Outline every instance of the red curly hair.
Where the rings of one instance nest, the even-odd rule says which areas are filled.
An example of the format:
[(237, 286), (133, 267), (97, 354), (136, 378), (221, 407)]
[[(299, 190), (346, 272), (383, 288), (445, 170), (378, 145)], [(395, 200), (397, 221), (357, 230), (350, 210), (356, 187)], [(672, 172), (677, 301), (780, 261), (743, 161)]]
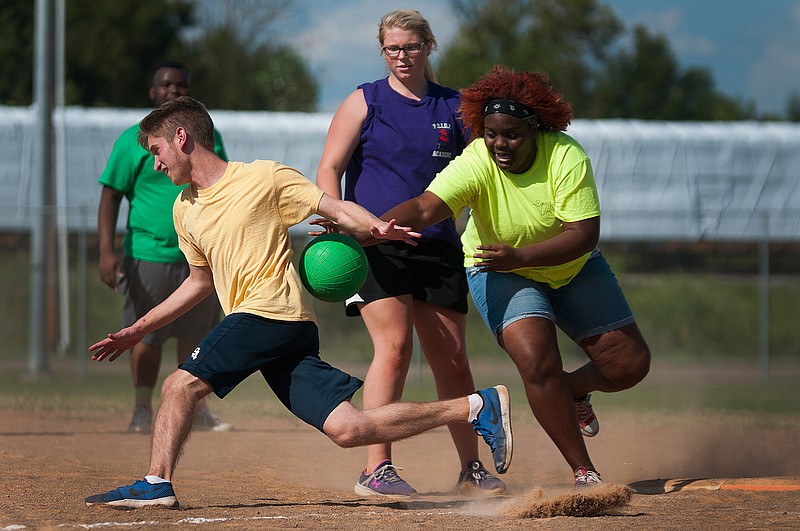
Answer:
[(573, 117), (572, 107), (570, 103), (563, 101), (563, 96), (554, 89), (547, 74), (538, 72), (517, 72), (504, 66), (496, 65), (493, 69), (470, 86), (462, 90), (459, 110), (463, 123), (471, 130), (473, 138), (483, 137), (484, 131), (484, 108), (489, 101), (495, 99), (507, 99), (516, 101), (530, 107), (536, 114), (539, 129), (559, 131), (565, 131)]

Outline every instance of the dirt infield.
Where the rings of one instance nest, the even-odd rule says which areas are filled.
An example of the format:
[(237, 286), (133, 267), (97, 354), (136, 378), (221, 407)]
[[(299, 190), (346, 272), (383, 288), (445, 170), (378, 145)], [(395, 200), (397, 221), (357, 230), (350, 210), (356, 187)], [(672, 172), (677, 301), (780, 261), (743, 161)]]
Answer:
[(592, 513), (600, 516), (550, 516), (589, 505), (577, 503), (569, 483), (569, 471), (541, 429), (525, 417), (527, 412), (521, 404), (514, 427), (515, 457), (506, 479), (510, 493), (494, 499), (468, 500), (450, 494), (457, 476), (455, 452), (444, 428), (396, 444), (394, 459), (404, 477), (423, 494), (407, 501), (361, 498), (351, 490), (364, 460), (364, 449), (340, 450), (318, 432), (292, 419), (244, 415), (232, 419), (238, 429), (229, 433), (194, 433), (178, 466), (175, 486), (181, 509), (118, 510), (84, 506), (83, 497), (131, 482), (145, 473), (150, 439), (125, 433), (126, 417), (92, 410), (44, 411), (0, 410), (0, 475), (3, 487), (0, 496), (0, 530), (27, 529), (123, 528), (128, 529), (265, 529), (302, 528), (325, 529), (576, 529), (800, 529), (800, 454), (800, 427), (797, 422), (738, 422), (729, 418), (710, 418), (690, 414), (660, 415), (606, 412), (601, 435), (587, 442), (597, 465), (614, 490), (610, 499), (620, 503), (629, 491), (629, 502)]

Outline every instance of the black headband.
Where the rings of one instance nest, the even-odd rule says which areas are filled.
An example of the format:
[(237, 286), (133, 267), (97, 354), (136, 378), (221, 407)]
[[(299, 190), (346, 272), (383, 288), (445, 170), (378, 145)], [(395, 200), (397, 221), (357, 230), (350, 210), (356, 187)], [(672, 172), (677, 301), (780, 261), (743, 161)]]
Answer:
[(507, 114), (523, 120), (530, 124), (537, 124), (537, 119), (535, 113), (531, 108), (523, 104), (513, 100), (503, 99), (495, 99), (489, 101), (484, 108), (484, 117), (490, 114), (497, 113)]

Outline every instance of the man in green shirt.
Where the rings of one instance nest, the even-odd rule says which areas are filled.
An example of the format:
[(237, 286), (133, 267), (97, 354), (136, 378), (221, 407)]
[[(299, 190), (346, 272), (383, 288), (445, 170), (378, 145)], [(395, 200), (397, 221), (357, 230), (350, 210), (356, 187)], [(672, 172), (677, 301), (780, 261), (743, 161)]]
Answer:
[[(180, 250), (172, 218), (172, 204), (183, 187), (176, 187), (164, 173), (154, 171), (154, 157), (138, 144), (138, 122), (122, 133), (115, 143), (106, 167), (99, 179), (102, 189), (98, 218), (98, 234), (100, 257), (100, 275), (103, 282), (126, 296), (122, 319), (127, 327), (161, 302), (179, 286), (188, 275), (188, 266)], [(170, 337), (176, 337), (178, 363), (185, 361), (209, 330), (219, 321), (220, 309), (216, 298), (213, 294), (171, 325), (147, 336), (131, 351), (130, 362), (135, 395), (135, 406), (128, 432), (150, 434), (152, 421), (152, 397), (160, 367), (163, 343)], [(177, 62), (164, 62), (156, 67), (149, 94), (156, 108), (171, 98), (190, 95), (190, 74), (186, 66)], [(217, 419), (203, 400), (196, 408), (193, 425), (195, 429), (222, 431), (231, 430), (231, 425)], [(120, 204), (124, 196), (128, 201), (129, 207), (124, 246), (124, 258), (121, 262), (115, 250), (115, 235)], [(228, 160), (219, 134), (215, 129), (215, 152), (223, 159)]]

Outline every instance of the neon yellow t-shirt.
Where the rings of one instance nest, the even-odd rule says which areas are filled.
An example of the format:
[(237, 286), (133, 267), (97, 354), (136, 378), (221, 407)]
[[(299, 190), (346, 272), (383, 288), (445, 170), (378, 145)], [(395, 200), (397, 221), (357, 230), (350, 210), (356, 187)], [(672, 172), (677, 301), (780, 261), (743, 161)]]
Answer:
[(259, 160), (251, 163), (230, 162), (224, 175), (211, 187), (201, 190), (189, 185), (176, 199), (173, 210), (174, 224), (179, 237), (179, 244), (189, 264), (196, 266), (209, 266), (213, 272), (215, 289), (225, 314), (244, 312), (283, 321), (314, 321), (314, 315), (298, 274), (292, 263), (292, 249), (288, 229), (317, 212), (323, 192), (296, 170), (272, 161)]
[[(478, 245), (503, 243), (517, 248), (551, 239), (562, 232), (562, 222), (576, 222), (600, 215), (599, 201), (589, 158), (578, 142), (564, 133), (541, 131), (536, 136), (536, 158), (530, 169), (522, 174), (509, 173), (497, 167), (490, 155), (483, 139), (476, 139), (433, 180), (427, 189), (443, 200), (457, 217), (466, 206), (472, 210), (461, 240), (465, 256), (465, 267), (472, 267)], [(515, 269), (514, 273), (557, 288), (570, 282), (581, 269), (589, 257), (588, 253), (578, 259), (555, 266), (540, 266)]]

